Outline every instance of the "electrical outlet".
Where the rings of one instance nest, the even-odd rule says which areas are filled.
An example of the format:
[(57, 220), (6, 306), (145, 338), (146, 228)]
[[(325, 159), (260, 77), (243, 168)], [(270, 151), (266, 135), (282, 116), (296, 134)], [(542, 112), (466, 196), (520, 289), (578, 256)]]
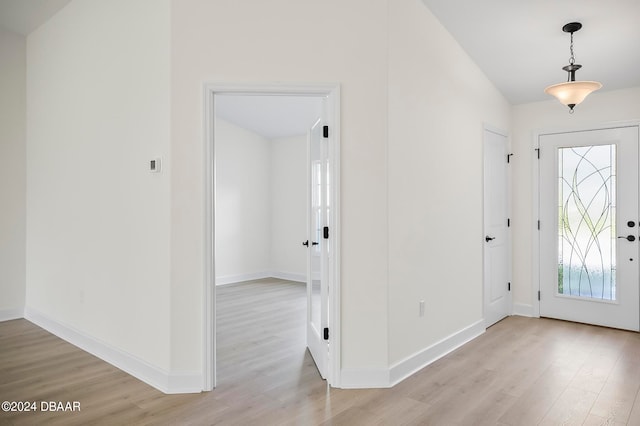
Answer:
[(419, 315), (420, 317), (424, 317), (425, 311), (425, 301), (423, 300), (422, 299), (419, 303)]

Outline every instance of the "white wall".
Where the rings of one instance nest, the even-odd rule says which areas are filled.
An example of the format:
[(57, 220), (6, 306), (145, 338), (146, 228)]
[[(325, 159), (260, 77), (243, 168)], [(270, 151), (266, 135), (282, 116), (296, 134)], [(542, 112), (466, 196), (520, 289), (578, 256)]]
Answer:
[[(27, 315), (46, 325), (63, 328), (94, 343), (106, 353), (117, 354), (166, 378), (171, 363), (170, 356), (170, 188), (171, 164), (169, 160), (170, 80), (170, 17), (169, 0), (84, 0), (73, 1), (27, 38), (27, 119), (28, 123), (27, 162)], [(148, 162), (157, 156), (165, 159), (162, 173), (149, 173)]]
[(574, 114), (569, 114), (568, 108), (553, 100), (520, 105), (513, 107), (512, 165), (513, 187), (512, 199), (513, 211), (513, 300), (516, 313), (527, 315), (533, 315), (534, 292), (538, 290), (538, 284), (532, 282), (532, 262), (533, 258), (532, 247), (534, 235), (533, 225), (537, 218), (533, 213), (533, 169), (536, 165), (534, 160), (533, 139), (535, 132), (549, 130), (565, 131), (619, 121), (632, 120), (640, 120), (640, 87), (621, 90), (593, 93), (581, 104), (576, 107)]
[[(483, 170), (483, 123), (509, 132), (510, 105), (424, 5), (418, 1), (389, 1), (389, 139), (388, 143), (389, 199), (389, 354), (391, 365), (412, 359), (419, 364), (423, 351), (469, 327), (483, 328), (483, 256), (482, 184)], [(419, 300), (425, 300), (425, 316), (419, 317)]]
[(0, 113), (0, 198), (1, 202), (0, 213), (0, 321), (22, 317), (25, 303), (26, 204), (26, 37), (0, 30)]
[(285, 0), (262, 2), (246, 0), (174, 0), (172, 4), (171, 40), (172, 44), (172, 258), (171, 263), (172, 303), (172, 362), (175, 369), (191, 369), (201, 367), (201, 306), (203, 282), (203, 102), (203, 83), (281, 82), (324, 83), (339, 82), (341, 86), (342, 140), (341, 154), (342, 240), (342, 367), (387, 368), (387, 244), (386, 231), (372, 238), (372, 230), (386, 229), (386, 168), (387, 0), (331, 0), (320, 2)]
[[(321, 3), (281, 0), (276, 2), (178, 0), (172, 2), (172, 195), (172, 333), (180, 338), (173, 342), (173, 359), (177, 367), (200, 365), (199, 352), (188, 348), (200, 348), (201, 330), (194, 327), (201, 315), (203, 225), (203, 184), (202, 83), (339, 82), (341, 86), (341, 269), (342, 371), (352, 384), (386, 384), (391, 365), (409, 358), (467, 327), (482, 327), (482, 132), (484, 123), (509, 131), (509, 105), (419, 0), (327, 1)], [(428, 299), (428, 316), (418, 319), (418, 299)]]
[(271, 269), (276, 276), (289, 279), (304, 281), (306, 277), (307, 248), (301, 245), (307, 238), (307, 145), (306, 135), (295, 136), (271, 140), (271, 214), (270, 259)]
[(215, 131), (216, 187), (216, 208), (215, 231), (216, 239), (215, 268), (217, 285), (265, 277), (278, 277), (304, 281), (306, 276), (306, 248), (300, 244), (306, 237), (306, 136), (291, 137), (271, 140), (217, 117)]
[(270, 141), (261, 136), (216, 117), (215, 136), (216, 198), (215, 203), (215, 267), (217, 284), (247, 280), (266, 275), (270, 269), (270, 246), (272, 212), (270, 197), (270, 188), (271, 152)]

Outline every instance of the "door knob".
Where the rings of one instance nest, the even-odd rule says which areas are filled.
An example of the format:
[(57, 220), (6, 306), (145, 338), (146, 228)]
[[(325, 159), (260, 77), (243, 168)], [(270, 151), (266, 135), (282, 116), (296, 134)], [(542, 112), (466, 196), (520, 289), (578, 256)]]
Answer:
[(485, 236), (485, 241), (487, 242), (491, 241), (495, 239), (495, 237)]
[(633, 235), (630, 235), (626, 236), (620, 236), (617, 238), (621, 239), (625, 239), (631, 242), (635, 241), (636, 239), (637, 238)]

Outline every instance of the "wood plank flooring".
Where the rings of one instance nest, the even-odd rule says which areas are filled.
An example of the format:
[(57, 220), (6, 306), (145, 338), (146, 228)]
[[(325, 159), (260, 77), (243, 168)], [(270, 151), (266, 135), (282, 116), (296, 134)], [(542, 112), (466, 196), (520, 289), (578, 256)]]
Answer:
[(488, 329), (485, 334), (415, 374), (391, 389), (344, 390), (326, 388), (305, 348), (305, 290), (303, 285), (280, 280), (262, 280), (220, 287), (218, 291), (218, 387), (212, 392), (187, 395), (166, 395), (50, 334), (25, 320), (0, 322), (0, 401), (80, 401), (81, 412), (0, 413), (0, 425), (211, 425), (634, 425), (640, 425), (640, 334), (547, 319), (510, 317)]

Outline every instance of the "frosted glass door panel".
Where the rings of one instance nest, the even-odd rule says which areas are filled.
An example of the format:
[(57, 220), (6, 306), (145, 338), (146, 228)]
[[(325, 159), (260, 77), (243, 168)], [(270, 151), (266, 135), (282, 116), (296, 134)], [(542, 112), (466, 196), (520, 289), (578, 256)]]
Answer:
[(616, 301), (616, 145), (597, 145), (581, 147), (558, 148), (559, 231), (558, 236), (558, 294), (570, 296)]

